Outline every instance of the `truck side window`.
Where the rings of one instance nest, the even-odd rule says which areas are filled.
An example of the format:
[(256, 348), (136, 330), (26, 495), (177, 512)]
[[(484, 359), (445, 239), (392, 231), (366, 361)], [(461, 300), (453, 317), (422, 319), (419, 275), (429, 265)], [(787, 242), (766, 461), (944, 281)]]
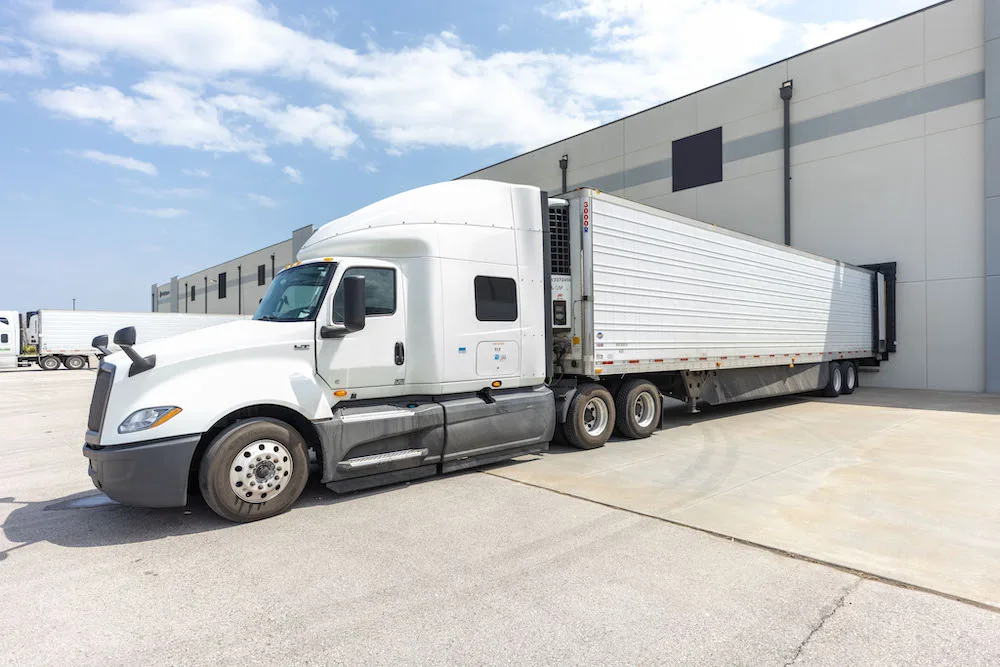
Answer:
[(501, 321), (512, 322), (517, 320), (516, 282), (512, 279), (495, 277), (478, 276), (474, 279), (476, 316), (479, 321)]
[(344, 319), (343, 312), (343, 278), (354, 276), (365, 276), (366, 316), (390, 315), (396, 312), (396, 292), (395, 269), (354, 267), (345, 271), (334, 297), (333, 306), (333, 322), (342, 323)]
[(9, 325), (9, 323), (8, 319), (4, 317), (0, 317), (0, 324), (7, 325)]
[(8, 334), (4, 333), (5, 334), (0, 334), (0, 343), (7, 343), (9, 342), (9, 338)]

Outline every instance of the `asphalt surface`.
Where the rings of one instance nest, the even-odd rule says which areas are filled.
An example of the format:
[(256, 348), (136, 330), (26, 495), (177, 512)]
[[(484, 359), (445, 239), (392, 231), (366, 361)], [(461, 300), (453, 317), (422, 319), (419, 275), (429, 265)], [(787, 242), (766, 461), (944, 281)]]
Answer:
[(923, 592), (912, 591), (492, 475), (475, 472), (340, 497), (313, 483), (292, 511), (274, 519), (247, 525), (226, 524), (200, 503), (186, 509), (144, 510), (110, 504), (90, 486), (80, 448), (92, 378), (91, 372), (0, 373), (0, 522), (0, 665), (216, 665), (584, 664), (603, 665), (1000, 665), (1000, 613)]

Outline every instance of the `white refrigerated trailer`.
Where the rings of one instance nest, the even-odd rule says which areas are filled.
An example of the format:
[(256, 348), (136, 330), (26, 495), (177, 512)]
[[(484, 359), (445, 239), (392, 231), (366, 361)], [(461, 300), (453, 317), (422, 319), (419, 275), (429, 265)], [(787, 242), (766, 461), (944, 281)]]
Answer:
[[(36, 364), (46, 370), (55, 370), (62, 366), (77, 371), (90, 365), (90, 356), (100, 353), (92, 345), (93, 338), (100, 335), (108, 335), (125, 326), (136, 325), (138, 340), (146, 342), (246, 317), (177, 313), (147, 313), (77, 310), (42, 309), (21, 314), (16, 311), (0, 311), (0, 368), (11, 368)], [(121, 348), (113, 345), (109, 349), (115, 352)]]
[(124, 351), (105, 358), (97, 374), (84, 450), (95, 485), (123, 503), (163, 507), (186, 504), (191, 479), (214, 511), (236, 522), (264, 518), (288, 509), (305, 487), (310, 448), (321, 463), (321, 482), (338, 493), (444, 473), (546, 449), (556, 431), (580, 449), (604, 446), (615, 429), (628, 439), (648, 436), (659, 426), (663, 395), (686, 399), (690, 407), (799, 392), (850, 393), (857, 385), (858, 363), (877, 368), (893, 348), (893, 264), (872, 271), (742, 235), (586, 188), (551, 199), (535, 187), (465, 180), (431, 185), (391, 197), (325, 225), (306, 242), (294, 263), (278, 274), (252, 319), (136, 346), (131, 327), (115, 333)]

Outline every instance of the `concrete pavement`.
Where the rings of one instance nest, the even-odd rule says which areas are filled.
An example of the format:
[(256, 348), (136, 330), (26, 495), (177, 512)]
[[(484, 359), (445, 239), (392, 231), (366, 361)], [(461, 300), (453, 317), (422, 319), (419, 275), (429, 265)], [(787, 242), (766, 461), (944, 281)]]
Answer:
[(0, 497), (0, 626), (3, 638), (0, 665), (158, 665), (239, 663), (244, 665), (555, 664), (833, 665), (862, 664), (990, 665), (1000, 663), (1000, 614), (929, 594), (902, 589), (641, 516), (481, 473), (454, 475), (365, 494), (338, 496), (313, 483), (291, 512), (267, 521), (237, 526), (218, 519), (201, 503), (186, 509), (148, 510), (111, 505), (91, 488), (80, 449), (92, 374), (0, 373)]
[(538, 460), (494, 468), (492, 474), (677, 522), (1000, 608), (1000, 396), (861, 388), (852, 396), (827, 399), (792, 397), (707, 409), (692, 417), (675, 409), (668, 412), (665, 428), (646, 440), (612, 442), (602, 449), (583, 452), (559, 447)]

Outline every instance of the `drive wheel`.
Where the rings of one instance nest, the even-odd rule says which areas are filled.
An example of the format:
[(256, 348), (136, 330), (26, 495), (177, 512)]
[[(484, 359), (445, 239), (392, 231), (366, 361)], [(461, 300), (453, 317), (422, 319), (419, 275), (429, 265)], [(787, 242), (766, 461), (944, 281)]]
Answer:
[(56, 370), (60, 367), (61, 363), (57, 357), (51, 356), (47, 356), (40, 359), (38, 363), (42, 369), (49, 371)]
[(587, 384), (579, 387), (569, 406), (563, 432), (569, 444), (581, 449), (591, 449), (603, 446), (611, 436), (614, 428), (616, 411), (614, 401), (609, 391), (599, 384)]
[(85, 360), (80, 356), (71, 356), (64, 359), (63, 363), (67, 369), (74, 370), (79, 370), (83, 368), (86, 364)]
[(308, 455), (306, 446), (299, 432), (284, 422), (268, 418), (257, 418), (238, 422), (227, 428), (214, 439), (203, 457), (199, 471), (199, 486), (206, 502), (219, 516), (237, 522), (246, 522), (269, 518), (285, 511), (296, 501), (304, 488), (308, 477)]
[(852, 361), (842, 362), (843, 382), (841, 393), (845, 395), (851, 395), (858, 386), (858, 375), (856, 363)]
[(649, 437), (656, 429), (660, 421), (661, 401), (658, 389), (650, 382), (640, 379), (632, 379), (623, 383), (616, 394), (616, 409), (617, 413), (616, 428), (619, 434), (629, 439), (639, 439)]
[(837, 362), (829, 362), (829, 376), (827, 385), (823, 390), (823, 395), (827, 397), (836, 397), (841, 394), (843, 387), (843, 371), (841, 365)]

